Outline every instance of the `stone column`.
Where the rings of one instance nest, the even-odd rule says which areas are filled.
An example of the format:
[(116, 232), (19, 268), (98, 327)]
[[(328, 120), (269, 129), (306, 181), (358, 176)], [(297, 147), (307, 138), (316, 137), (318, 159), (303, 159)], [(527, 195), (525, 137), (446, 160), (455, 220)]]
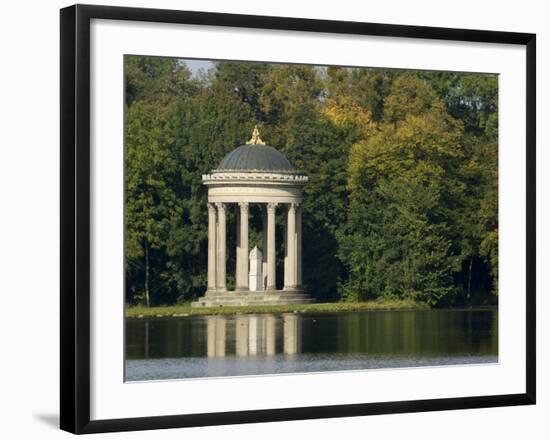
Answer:
[(248, 251), (248, 230), (249, 206), (247, 202), (239, 202), (240, 212), (238, 226), (238, 232), (237, 234), (238, 238), (236, 256), (236, 290), (241, 291), (249, 291), (249, 284), (248, 280), (249, 276), (248, 267), (249, 256)]
[(223, 203), (216, 203), (218, 213), (217, 232), (217, 242), (216, 287), (219, 292), (227, 292), (226, 285), (226, 205)]
[(284, 277), (283, 282), (283, 289), (286, 289), (287, 285), (290, 285), (291, 281), (289, 277), (290, 271), (288, 270), (289, 256), (288, 249), (289, 251), (288, 236), (288, 209), (285, 213), (285, 219), (283, 229), (283, 237), (284, 243), (283, 250), (284, 248), (283, 261), (283, 265), (284, 269), (283, 276)]
[(267, 234), (267, 208), (261, 204), (262, 214), (262, 290), (265, 290), (267, 285), (267, 241), (268, 243)]
[(302, 290), (302, 228), (302, 206), (298, 205), (296, 213), (296, 272), (296, 282), (298, 290)]
[(296, 241), (296, 203), (291, 203), (288, 208), (287, 215), (287, 235), (286, 239), (287, 253), (287, 257), (285, 260), (285, 283), (284, 290), (296, 290), (297, 283), (296, 280)]
[(271, 291), (276, 290), (276, 257), (275, 242), (276, 238), (275, 223), (276, 203), (268, 203), (267, 208), (268, 213), (267, 237), (267, 285), (266, 289)]
[(208, 276), (207, 291), (215, 291), (216, 287), (216, 218), (216, 208), (214, 204), (208, 203), (208, 272)]

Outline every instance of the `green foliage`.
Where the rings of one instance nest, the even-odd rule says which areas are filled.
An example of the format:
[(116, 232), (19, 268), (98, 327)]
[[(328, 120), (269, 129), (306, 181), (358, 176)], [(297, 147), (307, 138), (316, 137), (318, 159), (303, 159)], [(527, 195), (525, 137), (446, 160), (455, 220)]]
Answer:
[(350, 271), (350, 278), (344, 286), (345, 297), (355, 300), (382, 296), (412, 298), (434, 305), (456, 290), (454, 274), (461, 270), (462, 250), (461, 234), (467, 227), (460, 223), (466, 213), (464, 202), (465, 181), (458, 166), (464, 159), (462, 140), (464, 136), (462, 124), (448, 114), (446, 106), (427, 83), (412, 75), (404, 74), (394, 80), (390, 94), (385, 98), (384, 115), (376, 133), (353, 145), (349, 162), (350, 215), (347, 227), (341, 234), (340, 256)]
[[(430, 305), (461, 304), (489, 300), (487, 293), (497, 290), (498, 266), (498, 80), (494, 75), (391, 71), (378, 69), (300, 66), (243, 62), (217, 62), (207, 76), (196, 79), (182, 62), (174, 59), (134, 56), (125, 56), (126, 93), (125, 157), (126, 295), (128, 303), (154, 305), (187, 302), (204, 293), (206, 282), (207, 213), (206, 192), (200, 177), (216, 167), (225, 154), (248, 139), (253, 126), (259, 122), (263, 139), (286, 155), (292, 164), (310, 177), (305, 190), (303, 224), (303, 255), (304, 287), (319, 300), (360, 301), (374, 299), (413, 301)], [(250, 245), (261, 245), (261, 212), (251, 209)], [(228, 252), (228, 285), (232, 285), (235, 254)], [(228, 249), (234, 246), (234, 230), (229, 226)], [(233, 225), (233, 213), (230, 209), (228, 220)]]
[(187, 67), (183, 64), (174, 59), (167, 58), (151, 57), (125, 56), (125, 73), (126, 85), (125, 89), (126, 99), (126, 104), (130, 106), (133, 102), (144, 100), (163, 104), (176, 98), (191, 95), (196, 92), (199, 85), (197, 81), (191, 80), (191, 73)]
[(346, 303), (342, 302), (336, 303), (292, 304), (284, 305), (255, 305), (223, 307), (193, 307), (188, 303), (178, 303), (177, 305), (152, 307), (132, 306), (126, 308), (125, 313), (127, 318), (151, 318), (174, 317), (184, 317), (200, 315), (227, 315), (250, 314), (277, 313), (328, 313), (358, 311), (383, 310), (423, 310), (429, 308), (425, 303), (410, 300), (379, 300), (356, 303)]

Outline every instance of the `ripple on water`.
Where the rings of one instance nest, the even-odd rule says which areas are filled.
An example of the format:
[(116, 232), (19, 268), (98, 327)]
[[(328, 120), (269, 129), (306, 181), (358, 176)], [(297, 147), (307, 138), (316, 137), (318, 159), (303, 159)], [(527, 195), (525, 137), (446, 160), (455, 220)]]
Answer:
[(209, 358), (200, 357), (163, 359), (131, 360), (126, 360), (126, 381), (141, 381), (171, 379), (257, 375), (289, 373), (302, 373), (390, 368), (466, 365), (494, 363), (498, 362), (498, 356), (472, 356), (408, 357), (404, 356), (384, 357), (357, 355), (326, 355), (314, 354), (284, 355), (273, 356)]

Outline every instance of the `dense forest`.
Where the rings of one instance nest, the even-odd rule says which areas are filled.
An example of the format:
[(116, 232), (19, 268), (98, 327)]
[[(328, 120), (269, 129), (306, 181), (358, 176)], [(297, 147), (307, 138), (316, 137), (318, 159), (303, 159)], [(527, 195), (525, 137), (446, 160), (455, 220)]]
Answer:
[[(305, 290), (319, 301), (362, 301), (380, 298), (411, 298), (437, 307), (496, 303), (498, 282), (498, 77), (494, 75), (234, 62), (216, 62), (209, 71), (193, 74), (182, 60), (150, 57), (125, 56), (125, 210), (126, 302), (154, 305), (191, 301), (204, 293), (206, 286), (207, 221), (206, 190), (200, 178), (217, 166), (226, 153), (246, 142), (257, 123), (264, 141), (284, 153), (295, 167), (309, 176), (303, 208), (303, 278)], [(251, 209), (250, 246), (260, 245), (261, 213)], [(228, 252), (228, 287), (234, 282), (234, 253)], [(229, 212), (229, 249), (234, 248), (231, 234), (234, 212)], [(282, 259), (278, 261), (278, 271), (282, 270)]]

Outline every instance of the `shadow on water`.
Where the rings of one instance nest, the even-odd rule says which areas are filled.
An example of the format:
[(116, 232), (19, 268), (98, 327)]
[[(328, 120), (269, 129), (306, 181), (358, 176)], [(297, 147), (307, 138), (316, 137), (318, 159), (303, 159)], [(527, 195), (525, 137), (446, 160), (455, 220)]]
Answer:
[[(199, 316), (163, 319), (128, 320), (126, 324), (126, 347), (127, 365), (134, 366), (153, 367), (153, 360), (165, 360), (170, 363), (155, 363), (158, 371), (149, 378), (180, 376), (222, 376), (233, 374), (269, 373), (261, 369), (271, 364), (273, 373), (288, 371), (312, 371), (428, 365), (463, 364), (497, 361), (498, 349), (498, 311), (494, 309), (478, 310), (377, 311), (312, 314), (269, 314), (226, 316)], [(214, 373), (211, 367), (214, 363), (218, 365)], [(168, 374), (171, 366), (174, 370)]]

